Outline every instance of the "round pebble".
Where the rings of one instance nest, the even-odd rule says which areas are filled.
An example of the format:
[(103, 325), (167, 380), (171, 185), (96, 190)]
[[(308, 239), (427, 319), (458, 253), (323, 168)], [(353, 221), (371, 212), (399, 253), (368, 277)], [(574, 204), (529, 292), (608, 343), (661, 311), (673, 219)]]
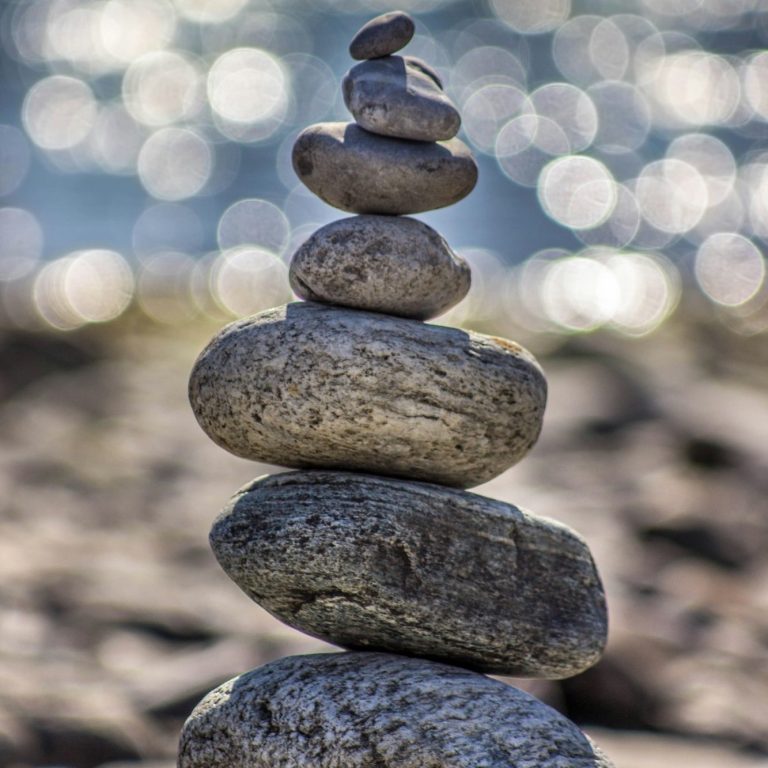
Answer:
[(336, 221), (316, 231), (296, 252), (291, 261), (289, 279), (294, 292), (303, 299), (329, 303), (422, 320), (442, 314), (461, 300), (470, 288), (471, 277), (469, 265), (453, 252), (443, 238), (426, 224), (411, 218), (369, 215), (361, 215)]
[(417, 59), (410, 57), (389, 56), (384, 58), (366, 61), (355, 66), (346, 74), (342, 85), (345, 104), (359, 125), (370, 132), (382, 135), (422, 141), (436, 141), (449, 139), (456, 135), (461, 125), (461, 119), (458, 111), (432, 74), (430, 69)]
[(546, 381), (535, 359), (518, 344), (494, 337), (379, 314), (298, 301), (233, 323), (221, 330), (197, 359), (191, 375), (189, 393), (193, 410), (203, 429), (217, 444), (244, 458), (292, 467), (348, 469), (410, 478), (463, 487), (480, 484), (499, 474), (527, 454), (540, 432), (546, 398)]
[(407, 45), (413, 37), (415, 30), (414, 20), (406, 13), (402, 11), (393, 11), (379, 16), (366, 23), (356, 34), (350, 44), (349, 49), (350, 55), (357, 60), (373, 59), (393, 54)]
[(510, 685), (469, 671), (424, 660), (377, 653), (342, 653), (287, 657), (232, 679), (207, 695), (185, 723), (181, 737), (178, 768), (260, 768), (267, 765), (288, 768), (547, 768), (611, 768), (611, 763), (578, 727), (548, 706)]
[(275, 475), (257, 480), (234, 496), (212, 527), (210, 542), (217, 559), (230, 578), (257, 603), (291, 627), (344, 647), (382, 650), (440, 660), (485, 672), (523, 677), (563, 678), (575, 675), (598, 662), (608, 634), (604, 592), (587, 544), (566, 526), (527, 514), (513, 506), (471, 493), (441, 486), (344, 472), (310, 471)]
[(293, 148), (293, 166), (301, 181), (314, 193), (330, 205), (349, 212), (397, 215), (415, 213), (436, 209), (456, 203), (471, 192), (477, 181), (478, 170), (469, 148), (457, 138), (441, 143), (412, 141), (375, 135), (352, 123), (321, 123), (309, 127), (300, 134)]

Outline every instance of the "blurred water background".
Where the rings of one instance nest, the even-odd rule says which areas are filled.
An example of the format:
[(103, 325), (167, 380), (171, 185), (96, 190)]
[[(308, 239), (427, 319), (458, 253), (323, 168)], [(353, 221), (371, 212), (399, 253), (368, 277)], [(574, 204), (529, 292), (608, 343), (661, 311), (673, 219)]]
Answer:
[[(579, 332), (604, 327), (632, 337), (650, 332), (676, 311), (683, 289), (702, 294), (704, 310), (743, 333), (757, 333), (766, 327), (764, 245), (768, 232), (768, 156), (763, 145), (768, 118), (768, 5), (762, 0), (635, 0), (619, 2), (421, 0), (406, 6), (418, 15), (418, 32), (408, 51), (436, 65), (464, 117), (463, 133), (481, 161), (481, 181), (474, 195), (457, 207), (423, 216), (469, 257), (478, 278), (473, 296), (446, 320), (453, 323), (497, 315), (535, 331)], [(298, 130), (315, 121), (347, 119), (338, 81), (350, 64), (345, 47), (362, 19), (389, 6), (375, 2), (204, 0), (44, 0), (5, 3), (2, 15), (2, 101), (0, 105), (0, 271), (3, 323), (14, 326), (68, 329), (117, 317), (133, 303), (162, 323), (204, 313), (240, 315), (289, 299), (285, 262), (302, 238), (339, 215), (301, 187), (290, 166), (290, 149)], [(157, 299), (170, 291), (183, 307)]]
[[(290, 150), (297, 133), (311, 122), (347, 119), (339, 82), (351, 65), (346, 45), (364, 20), (393, 7), (378, 0), (7, 0), (0, 8), (0, 753), (0, 766), (171, 764), (179, 724), (206, 691), (232, 675), (281, 655), (325, 647), (282, 626), (248, 602), (217, 568), (205, 542), (210, 521), (231, 492), (266, 469), (226, 455), (200, 433), (185, 402), (186, 377), (195, 355), (217, 325), (292, 299), (286, 267), (297, 246), (318, 227), (343, 215), (308, 194), (290, 168)], [(435, 65), (463, 116), (462, 136), (478, 157), (481, 178), (473, 194), (451, 209), (420, 215), (472, 263), (474, 285), (466, 300), (437, 321), (519, 338), (543, 359), (552, 390), (542, 440), (526, 461), (478, 490), (574, 525), (592, 545), (608, 594), (613, 626), (606, 659), (571, 682), (519, 682), (596, 733), (620, 766), (765, 766), (768, 752), (768, 298), (764, 252), (768, 236), (768, 0), (405, 0), (398, 5), (417, 16), (417, 35), (406, 51)]]

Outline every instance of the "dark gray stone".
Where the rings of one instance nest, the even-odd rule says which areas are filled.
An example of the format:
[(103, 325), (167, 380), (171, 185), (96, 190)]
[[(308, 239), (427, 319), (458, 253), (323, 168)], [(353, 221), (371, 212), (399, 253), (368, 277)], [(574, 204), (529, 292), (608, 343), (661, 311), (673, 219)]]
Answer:
[(257, 480), (234, 496), (213, 525), (209, 542), (226, 574), (255, 601), (285, 623), (311, 635), (345, 647), (383, 650), (445, 661), (484, 672), (525, 677), (563, 678), (575, 675), (593, 665), (602, 653), (608, 632), (604, 592), (587, 544), (566, 526), (527, 514), (512, 505), (442, 486), (344, 472), (312, 471), (275, 475)]
[(460, 301), (468, 292), (471, 280), (470, 269), (467, 263), (453, 252), (443, 238), (425, 223), (406, 217), (362, 215), (336, 221), (316, 231), (293, 256), (288, 277), (294, 292), (303, 299), (330, 303), (410, 318), (424, 320), (441, 314)]
[(241, 675), (212, 691), (193, 711), (182, 731), (178, 768), (472, 768), (612, 768), (606, 757), (572, 722), (528, 694), (499, 681), (458, 668), (417, 659), (374, 653), (342, 653), (288, 657)]
[(417, 59), (410, 57), (388, 56), (358, 64), (347, 73), (342, 84), (345, 103), (357, 123), (366, 130), (382, 135), (422, 141), (437, 141), (450, 139), (457, 134), (461, 124), (459, 112), (445, 93), (429, 68)]
[(217, 444), (244, 458), (299, 468), (327, 468), (357, 470), (465, 487), (488, 481), (523, 457), (539, 436), (546, 398), (546, 380), (532, 355), (513, 342), (451, 328), (361, 311), (311, 303), (292, 303), (225, 326), (200, 355), (191, 374), (189, 392), (192, 407), (201, 426)]
[(413, 37), (415, 30), (414, 20), (406, 13), (402, 11), (393, 11), (379, 16), (369, 21), (357, 32), (349, 46), (349, 51), (352, 58), (359, 60), (372, 59), (393, 54), (407, 45)]
[(349, 212), (398, 215), (427, 211), (456, 203), (471, 192), (477, 181), (477, 166), (468, 147), (456, 137), (441, 143), (412, 141), (375, 135), (352, 123), (321, 123), (309, 127), (300, 134), (293, 148), (293, 166), (300, 179), (312, 192), (331, 205)]

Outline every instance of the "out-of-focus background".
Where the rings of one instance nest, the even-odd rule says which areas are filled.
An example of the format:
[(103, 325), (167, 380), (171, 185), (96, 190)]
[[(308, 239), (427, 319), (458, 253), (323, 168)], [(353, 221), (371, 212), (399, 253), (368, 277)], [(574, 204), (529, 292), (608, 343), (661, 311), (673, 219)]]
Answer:
[[(286, 654), (328, 649), (271, 619), (230, 584), (207, 549), (206, 535), (214, 515), (237, 487), (269, 469), (225, 455), (198, 430), (185, 399), (186, 376), (198, 351), (219, 325), (291, 299), (286, 266), (294, 249), (317, 228), (344, 215), (312, 197), (291, 172), (290, 150), (297, 133), (311, 122), (348, 119), (339, 92), (350, 38), (366, 19), (393, 7), (378, 0), (5, 0), (0, 18), (0, 766), (171, 765), (182, 719), (209, 689), (239, 672)], [(515, 681), (586, 727), (623, 768), (669, 767), (691, 759), (699, 768), (768, 766), (768, 291), (763, 254), (768, 235), (768, 1), (756, 0), (400, 0), (417, 18), (417, 36), (406, 50), (436, 66), (463, 115), (462, 136), (478, 157), (481, 173), (476, 192), (455, 207), (421, 215), (473, 264), (473, 288), (468, 298), (438, 321), (518, 338), (543, 361), (552, 393), (541, 440), (527, 460), (477, 491), (565, 521), (587, 537), (606, 583), (612, 631), (605, 659), (592, 670), (567, 682)]]

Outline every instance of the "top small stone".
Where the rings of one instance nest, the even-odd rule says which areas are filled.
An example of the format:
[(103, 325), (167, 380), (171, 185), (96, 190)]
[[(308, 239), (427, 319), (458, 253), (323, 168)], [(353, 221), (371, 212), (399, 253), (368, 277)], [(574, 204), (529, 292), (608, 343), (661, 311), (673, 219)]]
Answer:
[(378, 58), (390, 55), (398, 51), (407, 45), (413, 37), (415, 30), (414, 20), (406, 13), (401, 11), (393, 11), (379, 16), (371, 20), (360, 29), (351, 42), (349, 50), (351, 56), (357, 60), (364, 60)]

